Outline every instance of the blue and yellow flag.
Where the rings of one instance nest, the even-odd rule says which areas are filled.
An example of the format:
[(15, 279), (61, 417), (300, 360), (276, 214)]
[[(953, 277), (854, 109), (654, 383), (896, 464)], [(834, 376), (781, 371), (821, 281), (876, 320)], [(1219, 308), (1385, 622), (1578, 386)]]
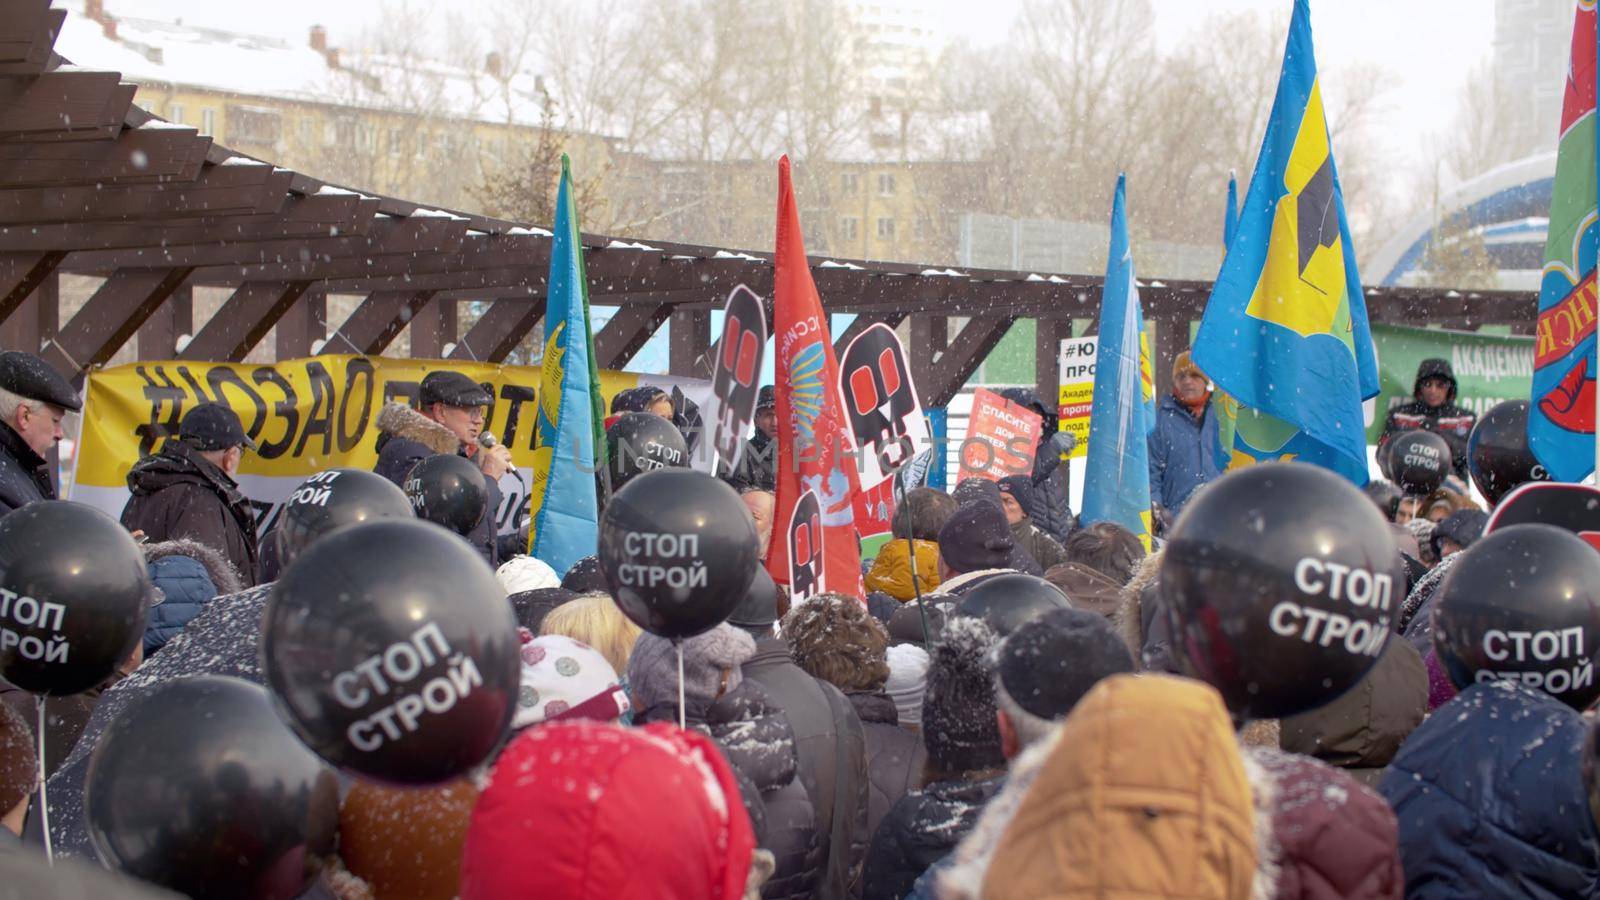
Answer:
[(595, 474), (604, 461), (603, 410), (589, 319), (587, 286), (568, 158), (564, 153), (553, 231), (545, 320), (545, 337), (536, 423), (533, 476), (530, 488), (530, 553), (562, 574), (581, 558), (597, 553), (598, 509)]
[(1098, 351), (1089, 429), (1082, 520), (1086, 524), (1107, 520), (1122, 525), (1139, 536), (1148, 551), (1151, 537), (1151, 506), (1147, 439), (1155, 421), (1154, 389), (1148, 340), (1144, 327), (1127, 228), (1125, 205), (1125, 176), (1119, 176), (1113, 200), (1110, 247), (1100, 313)]
[(1230, 172), (1224, 220), (1224, 244), (1225, 250), (1231, 245), (1238, 228), (1239, 216), (1237, 194), (1237, 181), (1235, 173)]
[(1240, 406), (1229, 467), (1261, 460), (1292, 458), (1326, 467), (1363, 486), (1368, 479), (1362, 402), (1379, 392), (1378, 374), (1362, 289), (1328, 132), (1316, 69), (1307, 0), (1296, 0), (1277, 92), (1235, 234), (1209, 300), (1194, 345), (1194, 362)]

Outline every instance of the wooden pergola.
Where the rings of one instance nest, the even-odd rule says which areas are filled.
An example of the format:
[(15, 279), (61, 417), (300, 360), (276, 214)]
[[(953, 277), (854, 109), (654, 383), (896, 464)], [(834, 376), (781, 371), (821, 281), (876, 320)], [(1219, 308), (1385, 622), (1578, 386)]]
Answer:
[[(329, 352), (382, 354), (409, 324), (411, 355), (501, 362), (542, 321), (551, 239), (534, 225), (439, 209), (335, 185), (231, 151), (191, 128), (165, 122), (132, 105), (136, 87), (112, 72), (79, 69), (52, 51), (66, 13), (43, 0), (0, 0), (0, 344), (39, 352), (68, 377), (107, 362), (137, 333), (141, 357), (239, 362), (275, 327), (278, 357), (306, 356), (319, 338)], [(814, 257), (813, 273), (827, 311), (859, 316), (837, 340), (840, 346), (872, 322), (909, 323), (912, 370), (926, 407), (944, 407), (1020, 317), (1037, 319), (1037, 380), (1047, 399), (1058, 382), (1056, 342), (1071, 335), (1072, 320), (1097, 317), (1102, 278), (1097, 276), (929, 267)], [(621, 369), (664, 323), (671, 321), (669, 363), (675, 374), (700, 374), (710, 343), (710, 314), (739, 283), (770, 299), (773, 277), (770, 254), (656, 241), (635, 243), (584, 235), (591, 302), (619, 308), (595, 337), (599, 365)], [(1370, 288), (1366, 300), (1373, 321), (1466, 328), (1499, 323), (1530, 331), (1536, 304), (1531, 293)], [(1168, 371), (1209, 295), (1209, 281), (1148, 281), (1140, 286), (1145, 315), (1156, 327), (1157, 372)], [(57, 278), (63, 273), (103, 276), (104, 282), (71, 318), (61, 323)], [(232, 290), (219, 312), (195, 324), (190, 290), (201, 285)], [(329, 332), (325, 326), (328, 293), (363, 295), (354, 311)], [(470, 300), (488, 305), (466, 334), (457, 333), (457, 305)], [(194, 335), (180, 350), (176, 337)]]

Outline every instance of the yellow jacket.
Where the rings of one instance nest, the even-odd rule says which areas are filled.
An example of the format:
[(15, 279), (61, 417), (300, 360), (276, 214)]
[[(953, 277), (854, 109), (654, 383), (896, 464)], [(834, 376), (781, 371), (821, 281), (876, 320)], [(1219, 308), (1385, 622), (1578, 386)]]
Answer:
[(1086, 695), (1055, 736), (1016, 758), (1006, 791), (994, 799), (969, 838), (958, 848), (955, 865), (939, 879), (940, 898), (1129, 900), (1162, 897), (1202, 900), (1248, 900), (1258, 863), (1252, 795), (1237, 740), (1218, 693), (1203, 683), (1159, 675), (1123, 675), (1104, 680)]
[[(902, 602), (908, 602), (915, 599), (910, 570), (910, 553), (905, 540), (896, 538), (883, 545), (865, 579), (865, 586), (870, 591), (881, 591)], [(916, 540), (917, 580), (923, 593), (933, 592), (940, 583), (938, 568), (938, 544), (932, 541)]]

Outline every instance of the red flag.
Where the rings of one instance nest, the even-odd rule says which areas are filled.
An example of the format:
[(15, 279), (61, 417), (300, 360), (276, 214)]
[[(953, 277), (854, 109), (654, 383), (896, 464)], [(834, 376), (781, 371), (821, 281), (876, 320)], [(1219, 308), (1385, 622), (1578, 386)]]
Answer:
[(775, 385), (779, 451), (777, 461), (775, 530), (767, 561), (768, 571), (777, 583), (790, 583), (788, 530), (797, 501), (808, 490), (817, 495), (821, 526), (821, 590), (861, 597), (860, 548), (852, 506), (859, 488), (849, 424), (838, 395), (838, 365), (822, 306), (805, 253), (787, 156), (779, 160), (779, 193), (776, 233), (773, 333), (776, 347)]

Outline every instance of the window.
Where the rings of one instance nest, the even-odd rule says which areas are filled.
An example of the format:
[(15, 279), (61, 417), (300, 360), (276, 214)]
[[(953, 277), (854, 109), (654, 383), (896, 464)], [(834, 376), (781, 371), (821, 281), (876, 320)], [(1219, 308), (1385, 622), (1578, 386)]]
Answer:
[(860, 178), (859, 174), (853, 173), (848, 173), (841, 176), (841, 189), (843, 194), (850, 196), (859, 193), (860, 187)]
[(847, 241), (853, 241), (858, 238), (859, 230), (859, 219), (852, 217), (841, 217), (839, 226), (841, 238)]
[(718, 228), (719, 238), (726, 240), (732, 237), (734, 226), (734, 222), (732, 216), (720, 216), (718, 222)]
[(209, 108), (202, 108), (201, 133), (211, 135), (215, 135), (215, 113), (213, 109)]
[(389, 155), (394, 156), (398, 156), (401, 154), (403, 145), (403, 131), (399, 128), (389, 128), (387, 134), (387, 144)]
[(877, 235), (879, 239), (888, 240), (893, 240), (895, 235), (895, 220), (892, 218), (878, 218), (876, 223), (877, 227)]
[(877, 178), (879, 196), (893, 196), (895, 192), (895, 179), (893, 174), (889, 173), (880, 173)]
[(332, 119), (324, 120), (322, 131), (322, 142), (324, 146), (330, 147), (338, 145), (338, 127), (336, 122)]
[(914, 237), (918, 240), (922, 240), (926, 238), (931, 230), (931, 223), (927, 214), (918, 214), (914, 221)]
[(168, 113), (167, 117), (170, 122), (177, 124), (184, 124), (184, 106), (175, 102), (168, 105)]
[(229, 144), (251, 144), (272, 147), (278, 143), (281, 135), (281, 115), (277, 110), (265, 108), (230, 104), (226, 109), (227, 134), (226, 138)]

